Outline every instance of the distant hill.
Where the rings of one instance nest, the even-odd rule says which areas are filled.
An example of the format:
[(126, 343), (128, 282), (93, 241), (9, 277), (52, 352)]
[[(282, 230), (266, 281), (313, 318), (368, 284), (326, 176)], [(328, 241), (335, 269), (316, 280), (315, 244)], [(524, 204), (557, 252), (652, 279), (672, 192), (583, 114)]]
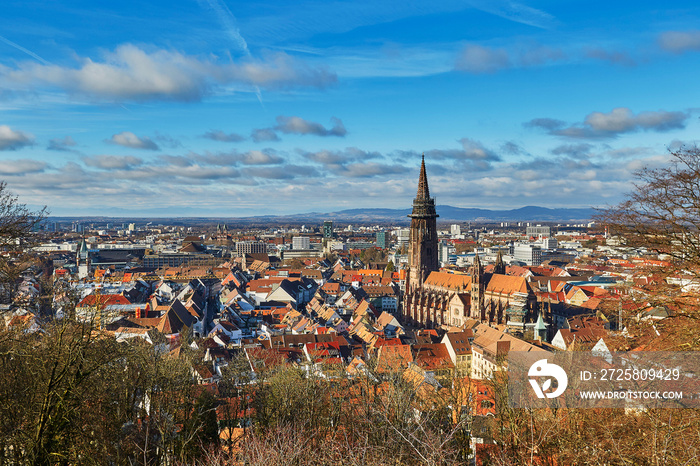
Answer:
[[(546, 207), (528, 206), (509, 210), (467, 209), (444, 205), (436, 207), (440, 221), (483, 222), (509, 222), (522, 221), (559, 222), (588, 221), (595, 214), (595, 210), (591, 208), (585, 209), (550, 209)], [(360, 222), (383, 221), (409, 221), (407, 215), (411, 213), (411, 209), (349, 209), (336, 212), (302, 214), (289, 217), (303, 217), (308, 219), (349, 221)]]
[[(318, 212), (240, 217), (195, 217), (182, 216), (163, 218), (161, 209), (155, 216), (121, 216), (117, 217), (99, 216), (51, 217), (52, 221), (114, 222), (119, 223), (135, 220), (140, 223), (146, 220), (157, 223), (198, 224), (236, 221), (243, 224), (288, 223), (320, 223), (325, 220), (331, 220), (347, 223), (391, 223), (396, 224), (409, 223), (410, 209), (359, 208), (330, 212)], [(593, 208), (561, 208), (553, 209), (542, 207), (530, 206), (509, 210), (493, 210), (473, 208), (462, 208), (443, 205), (436, 207), (440, 222), (514, 222), (518, 221), (541, 222), (582, 222), (590, 220), (595, 212)]]
[[(476, 222), (515, 221), (569, 222), (590, 220), (595, 212), (593, 208), (563, 208), (553, 209), (535, 206), (530, 206), (509, 210), (493, 210), (473, 208), (462, 208), (444, 205), (436, 208), (441, 221), (472, 221)], [(248, 219), (260, 220), (264, 218), (279, 221), (316, 221), (331, 220), (362, 223), (377, 222), (407, 223), (411, 220), (406, 216), (411, 213), (411, 209), (361, 209), (350, 209), (334, 212), (320, 213), (316, 212), (278, 216), (252, 217)]]

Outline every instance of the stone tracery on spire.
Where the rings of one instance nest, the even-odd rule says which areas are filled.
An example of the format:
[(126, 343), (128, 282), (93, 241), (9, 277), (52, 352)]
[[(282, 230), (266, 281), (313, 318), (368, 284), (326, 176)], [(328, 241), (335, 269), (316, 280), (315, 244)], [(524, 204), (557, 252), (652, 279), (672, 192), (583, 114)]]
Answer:
[(425, 166), (425, 159), (423, 154), (422, 159), (417, 194), (416, 199), (420, 199), (424, 200), (426, 199), (430, 199), (430, 195)]

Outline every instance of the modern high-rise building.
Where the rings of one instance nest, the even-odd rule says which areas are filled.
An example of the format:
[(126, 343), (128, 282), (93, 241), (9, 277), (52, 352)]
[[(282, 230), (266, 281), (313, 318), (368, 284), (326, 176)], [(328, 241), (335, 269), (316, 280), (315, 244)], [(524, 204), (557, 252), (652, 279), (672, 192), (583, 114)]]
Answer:
[(397, 238), (398, 246), (401, 247), (408, 245), (408, 244), (410, 240), (410, 231), (407, 227), (402, 229), (398, 230), (396, 234)]
[(333, 238), (333, 222), (331, 221), (324, 221), (323, 226), (323, 238), (325, 239), (329, 239)]
[(384, 249), (386, 249), (390, 247), (390, 240), (391, 236), (390, 232), (383, 230), (376, 233), (376, 243), (377, 247)]

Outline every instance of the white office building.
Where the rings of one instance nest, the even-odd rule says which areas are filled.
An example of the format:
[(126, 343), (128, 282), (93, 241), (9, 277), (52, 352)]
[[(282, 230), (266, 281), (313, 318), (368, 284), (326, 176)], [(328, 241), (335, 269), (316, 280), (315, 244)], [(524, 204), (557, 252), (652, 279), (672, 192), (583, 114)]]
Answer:
[(541, 246), (533, 244), (523, 244), (519, 243), (514, 246), (513, 256), (515, 260), (519, 262), (524, 262), (528, 266), (539, 266), (542, 262), (542, 251)]
[(310, 238), (305, 236), (295, 236), (292, 240), (292, 249), (295, 250), (306, 250), (310, 249)]
[(552, 250), (550, 249), (555, 249), (559, 246), (558, 245), (557, 239), (553, 237), (548, 237), (550, 238), (543, 238), (541, 242), (543, 249)]
[(526, 235), (529, 237), (535, 237), (533, 238), (542, 237), (551, 237), (551, 228), (548, 226), (537, 225), (535, 226), (529, 226), (529, 224), (526, 228)]

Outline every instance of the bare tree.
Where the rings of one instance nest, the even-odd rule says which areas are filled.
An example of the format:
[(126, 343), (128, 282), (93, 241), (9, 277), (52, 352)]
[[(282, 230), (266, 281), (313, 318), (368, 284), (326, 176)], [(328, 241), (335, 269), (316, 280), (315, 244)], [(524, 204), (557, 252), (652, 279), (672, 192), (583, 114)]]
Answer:
[(0, 300), (8, 300), (10, 296), (15, 296), (17, 280), (29, 263), (23, 255), (29, 245), (32, 231), (47, 215), (47, 211), (45, 207), (37, 211), (33, 211), (24, 204), (19, 202), (17, 197), (7, 190), (6, 183), (0, 181)]
[[(633, 189), (624, 201), (618, 205), (601, 211), (597, 218), (607, 229), (609, 234), (617, 236), (624, 245), (642, 252), (646, 251), (658, 254), (666, 261), (646, 269), (637, 269), (638, 281), (628, 283), (629, 293), (623, 300), (615, 299), (607, 303), (609, 309), (603, 311), (613, 320), (621, 318), (620, 328), (626, 327), (632, 335), (641, 338), (664, 334), (667, 339), (658, 338), (657, 349), (670, 350), (682, 350), (695, 349), (700, 343), (700, 301), (697, 296), (700, 285), (700, 147), (694, 146), (670, 151), (670, 163), (665, 167), (653, 169), (646, 168), (635, 172), (636, 182)], [(640, 312), (654, 308), (666, 310), (673, 318), (650, 323), (639, 320)], [(647, 284), (640, 284), (642, 277)]]
[(635, 173), (636, 181), (634, 188), (625, 201), (618, 205), (602, 211), (598, 218), (609, 229), (609, 233), (620, 236), (627, 246), (647, 249), (653, 252), (669, 256), (676, 266), (684, 268), (696, 276), (700, 275), (700, 147), (689, 147), (670, 152), (672, 162), (666, 167), (655, 169), (644, 168)]

